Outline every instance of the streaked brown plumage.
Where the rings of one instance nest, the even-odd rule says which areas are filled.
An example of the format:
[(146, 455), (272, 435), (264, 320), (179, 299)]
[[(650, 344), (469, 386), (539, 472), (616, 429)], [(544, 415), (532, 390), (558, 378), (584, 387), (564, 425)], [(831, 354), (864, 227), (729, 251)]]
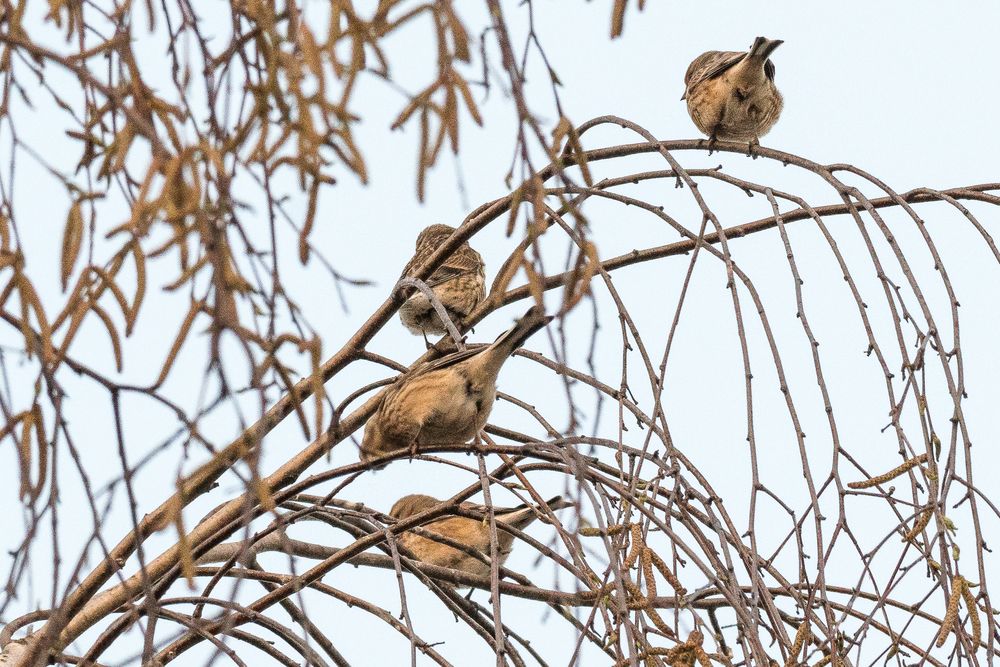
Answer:
[(361, 446), (362, 461), (403, 449), (415, 450), (424, 445), (466, 443), (477, 435), (485, 424), (495, 401), (497, 375), (507, 358), (531, 336), (551, 320), (540, 307), (534, 306), (511, 328), (490, 345), (451, 354), (417, 368), (401, 378), (386, 393), (379, 407), (366, 425)]
[[(481, 576), (488, 576), (490, 572), (489, 558), (490, 552), (490, 526), (488, 520), (452, 516), (430, 522), (422, 526), (422, 530), (440, 535), (481, 552), (486, 558), (486, 563), (460, 550), (430, 538), (406, 532), (398, 537), (399, 543), (413, 553), (418, 560), (430, 564), (459, 570)], [(495, 508), (494, 515), (497, 522), (522, 531), (540, 515), (542, 511), (531, 505), (521, 505), (514, 508)], [(390, 511), (390, 515), (400, 521), (428, 509), (442, 501), (429, 496), (413, 493), (398, 500)], [(513, 548), (513, 535), (497, 526), (497, 550), (499, 565), (503, 565)], [(553, 512), (572, 505), (560, 496), (556, 496), (545, 503)], [(471, 503), (461, 503), (462, 509), (482, 513), (486, 518), (488, 509), (484, 506)]]
[(768, 132), (778, 119), (783, 106), (783, 99), (774, 82), (775, 68), (769, 56), (783, 41), (757, 37), (749, 52), (730, 52), (710, 51), (702, 54), (691, 63), (685, 75), (685, 92), (681, 99), (686, 100), (689, 114), (699, 130), (709, 136), (711, 141), (719, 140), (748, 141), (751, 147), (759, 143), (759, 138)]
[[(483, 259), (468, 243), (463, 243), (431, 275), (425, 282), (433, 291), (453, 320), (457, 322), (464, 318), (484, 298), (485, 271)], [(418, 335), (442, 335), (446, 333), (446, 327), (425, 294), (416, 290), (399, 309), (400, 319), (411, 332)], [(401, 278), (409, 276), (410, 272), (421, 264), (456, 230), (452, 226), (436, 224), (425, 228), (417, 237), (414, 255), (403, 270)]]

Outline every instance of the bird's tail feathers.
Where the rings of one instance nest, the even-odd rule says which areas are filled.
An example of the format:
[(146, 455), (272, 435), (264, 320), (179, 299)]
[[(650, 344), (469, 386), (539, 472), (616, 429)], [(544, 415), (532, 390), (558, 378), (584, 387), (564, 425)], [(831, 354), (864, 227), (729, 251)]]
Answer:
[(562, 509), (573, 506), (573, 502), (564, 498), (560, 495), (558, 495), (546, 501), (546, 503), (552, 511), (556, 511)]
[(783, 40), (777, 39), (769, 39), (759, 35), (754, 42), (746, 57), (748, 59), (753, 59), (763, 61), (767, 59), (779, 45), (783, 44)]
[(499, 358), (504, 359), (521, 346), (527, 339), (546, 325), (552, 320), (552, 316), (546, 316), (541, 306), (535, 305), (530, 308), (512, 327), (498, 337), (490, 347), (495, 350), (504, 352)]
[[(514, 527), (521, 529), (533, 522), (538, 516), (532, 504), (522, 504), (506, 513), (502, 518), (505, 523)], [(546, 504), (552, 512), (574, 505), (571, 501), (564, 499), (560, 494), (546, 501)]]

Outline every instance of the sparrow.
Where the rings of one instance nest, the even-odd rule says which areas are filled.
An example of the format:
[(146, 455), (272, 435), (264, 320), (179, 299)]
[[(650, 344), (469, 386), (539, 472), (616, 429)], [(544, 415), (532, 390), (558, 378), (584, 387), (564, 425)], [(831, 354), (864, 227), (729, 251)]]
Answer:
[(361, 460), (366, 461), (389, 453), (407, 449), (415, 453), (420, 446), (465, 443), (476, 437), (485, 424), (494, 404), (496, 393), (495, 384), (500, 370), (510, 355), (531, 336), (551, 320), (540, 306), (533, 306), (507, 331), (488, 346), (469, 349), (451, 354), (418, 367), (403, 376), (387, 390), (378, 408), (366, 424), (361, 446)]
[[(437, 268), (425, 282), (441, 302), (451, 319), (458, 322), (470, 313), (484, 298), (485, 266), (482, 257), (467, 243), (463, 243)], [(424, 292), (415, 290), (398, 310), (402, 322), (413, 334), (426, 336), (430, 334), (443, 335), (448, 330)], [(422, 264), (456, 229), (444, 224), (434, 224), (425, 229), (417, 236), (414, 255), (404, 268), (400, 278), (409, 277), (410, 272)]]
[(757, 37), (749, 52), (731, 52), (709, 51), (699, 56), (690, 64), (685, 75), (685, 91), (681, 99), (686, 100), (689, 114), (697, 128), (710, 137), (710, 148), (717, 140), (748, 141), (748, 155), (754, 146), (759, 145), (759, 138), (768, 132), (778, 119), (783, 106), (783, 99), (774, 82), (775, 68), (769, 56), (783, 41)]
[[(441, 542), (407, 531), (398, 536), (398, 542), (412, 553), (421, 562), (457, 570), (480, 576), (489, 576), (490, 528), (487, 506), (467, 502), (460, 504), (461, 509), (483, 514), (483, 519), (454, 516), (435, 520), (420, 527), (425, 531), (436, 534), (479, 551), (487, 558), (482, 560)], [(498, 565), (502, 566), (512, 550), (514, 535), (502, 529), (499, 524), (521, 531), (542, 515), (542, 510), (535, 505), (523, 504), (513, 508), (494, 508), (494, 516), (497, 523), (497, 543)], [(442, 502), (428, 495), (412, 494), (399, 499), (390, 510), (390, 516), (402, 520), (426, 510)], [(547, 500), (546, 505), (553, 512), (573, 504), (559, 496)]]

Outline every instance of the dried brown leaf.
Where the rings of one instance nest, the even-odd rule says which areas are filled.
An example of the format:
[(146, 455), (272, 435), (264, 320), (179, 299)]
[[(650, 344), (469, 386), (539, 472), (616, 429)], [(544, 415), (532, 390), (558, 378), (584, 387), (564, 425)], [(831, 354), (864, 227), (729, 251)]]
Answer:
[(852, 489), (863, 489), (872, 487), (892, 480), (918, 465), (927, 461), (928, 455), (923, 453), (906, 461), (892, 470), (885, 473), (860, 482), (852, 482), (847, 485)]
[(183, 519), (182, 490), (178, 484), (178, 492), (169, 500), (168, 516), (170, 521), (176, 528), (178, 540), (176, 546), (181, 572), (191, 590), (195, 590), (195, 560)]
[(82, 246), (84, 226), (80, 201), (74, 201), (69, 210), (63, 236), (61, 259), (61, 283), (64, 293)]
[(965, 585), (965, 580), (960, 574), (952, 580), (952, 590), (948, 602), (945, 615), (942, 621), (935, 645), (939, 648), (943, 646), (949, 634), (957, 628), (959, 601), (962, 596), (962, 592)]
[(974, 649), (978, 650), (982, 640), (982, 625), (976, 601), (967, 582), (963, 581), (963, 585), (961, 593), (968, 612), (968, 617), (971, 623), (972, 629), (970, 638)]
[(308, 263), (310, 254), (308, 240), (314, 225), (317, 207), (317, 204), (320, 180), (314, 179), (309, 190), (307, 206), (305, 219), (299, 234), (299, 259), (303, 265)]
[(182, 322), (174, 341), (162, 366), (159, 376), (152, 386), (154, 388), (160, 387), (167, 377), (190, 331), (195, 319), (199, 313), (204, 311), (206, 306), (204, 301), (199, 300), (192, 303), (185, 318)]
[(31, 486), (31, 462), (32, 458), (31, 449), (31, 442), (32, 428), (34, 417), (34, 412), (21, 413), (20, 425), (21, 423), (21, 432), (18, 441), (18, 447), (20, 470), (20, 479), (19, 498), (23, 500), (30, 496)]
[(298, 31), (299, 43), (302, 49), (303, 58), (313, 75), (320, 79), (323, 75), (322, 66), (321, 52), (316, 42), (314, 35), (305, 22), (302, 22), (299, 26)]
[(622, 35), (624, 23), (624, 18), (628, 0), (615, 0), (612, 10), (611, 27), (610, 34), (611, 38), (616, 38)]
[(95, 312), (104, 325), (108, 333), (111, 342), (117, 370), (120, 373), (123, 369), (123, 361), (121, 344), (119, 335), (113, 322), (108, 313), (95, 302), (90, 304), (90, 309)]

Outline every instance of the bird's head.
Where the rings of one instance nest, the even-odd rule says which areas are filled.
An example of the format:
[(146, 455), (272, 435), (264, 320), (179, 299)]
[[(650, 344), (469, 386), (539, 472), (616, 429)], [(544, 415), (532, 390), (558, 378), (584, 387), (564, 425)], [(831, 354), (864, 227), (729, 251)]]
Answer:
[(421, 231), (417, 238), (416, 242), (417, 246), (429, 241), (439, 242), (448, 237), (457, 229), (453, 227), (445, 224), (433, 224)]
[(424, 494), (412, 494), (402, 497), (394, 504), (389, 513), (393, 517), (398, 520), (402, 520), (426, 510), (440, 502), (438, 499)]

